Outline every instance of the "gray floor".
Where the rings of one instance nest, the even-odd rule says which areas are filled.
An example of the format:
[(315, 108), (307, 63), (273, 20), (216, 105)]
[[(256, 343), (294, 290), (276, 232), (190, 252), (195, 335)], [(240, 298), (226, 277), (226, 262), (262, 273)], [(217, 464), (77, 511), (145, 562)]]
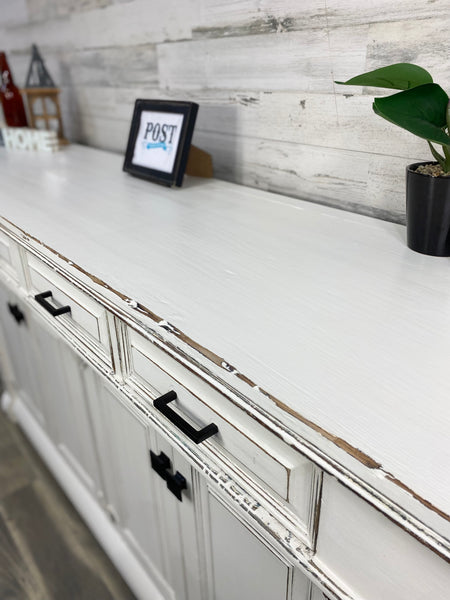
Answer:
[(40, 459), (21, 432), (0, 409), (0, 600), (135, 600), (132, 594)]

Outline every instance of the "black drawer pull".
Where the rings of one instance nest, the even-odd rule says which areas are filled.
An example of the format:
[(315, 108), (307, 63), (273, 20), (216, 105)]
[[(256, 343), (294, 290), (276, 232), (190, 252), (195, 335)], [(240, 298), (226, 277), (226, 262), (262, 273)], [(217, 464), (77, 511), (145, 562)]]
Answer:
[(9, 311), (19, 325), (22, 321), (25, 322), (25, 317), (23, 313), (17, 304), (12, 304), (8, 302), (8, 305)]
[(38, 294), (34, 297), (37, 302), (48, 312), (54, 317), (70, 312), (71, 310), (70, 306), (55, 307), (45, 299), (53, 296), (51, 291), (47, 291)]
[(215, 434), (218, 433), (218, 427), (213, 423), (207, 425), (198, 431), (167, 405), (178, 397), (175, 391), (169, 391), (169, 392), (154, 400), (153, 405), (172, 422), (176, 426), (194, 442), (198, 444)]

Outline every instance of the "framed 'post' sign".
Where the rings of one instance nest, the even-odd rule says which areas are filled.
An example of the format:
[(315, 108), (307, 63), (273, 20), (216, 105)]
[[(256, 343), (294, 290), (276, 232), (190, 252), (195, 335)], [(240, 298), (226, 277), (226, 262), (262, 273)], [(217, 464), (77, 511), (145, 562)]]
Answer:
[(150, 100), (138, 99), (135, 104), (123, 169), (131, 174), (170, 186), (175, 185), (181, 187), (188, 157), (198, 108), (196, 103), (180, 101)]

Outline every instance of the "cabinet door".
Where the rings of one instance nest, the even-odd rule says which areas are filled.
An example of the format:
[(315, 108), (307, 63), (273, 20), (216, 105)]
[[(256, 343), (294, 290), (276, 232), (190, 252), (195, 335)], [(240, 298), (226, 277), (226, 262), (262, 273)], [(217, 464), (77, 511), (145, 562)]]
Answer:
[(46, 427), (47, 423), (45, 404), (40, 384), (40, 378), (39, 374), (41, 357), (38, 345), (35, 338), (35, 333), (32, 318), (27, 310), (26, 305), (18, 299), (16, 295), (0, 284), (0, 317), (5, 347), (3, 351), (8, 357), (8, 362), (12, 370), (11, 376), (12, 380), (8, 382), (13, 392), (19, 395), (41, 426)]
[(89, 368), (75, 353), (70, 347), (53, 332), (43, 320), (36, 316), (34, 320), (34, 337), (41, 350), (40, 364), (41, 374), (41, 385), (47, 409), (48, 432), (53, 441), (72, 468), (90, 491), (95, 495), (100, 486), (97, 459), (89, 413), (89, 400), (84, 382), (84, 374)]
[(164, 439), (150, 427), (150, 442), (153, 455), (158, 457), (165, 456), (170, 463), (165, 472), (166, 480), (153, 468), (152, 472), (155, 480), (155, 490), (161, 517), (161, 528), (163, 543), (161, 548), (164, 562), (163, 567), (166, 580), (172, 589), (176, 600), (210, 600), (207, 594), (207, 590), (200, 564), (203, 546), (200, 534), (201, 528), (201, 514), (199, 502), (200, 496), (197, 492), (199, 477), (187, 461)]
[(311, 591), (311, 599), (309, 600), (331, 600), (325, 594), (325, 593), (321, 591), (318, 587), (314, 586), (312, 586)]
[[(210, 600), (202, 594), (198, 557), (197, 532), (198, 523), (195, 509), (191, 468), (185, 460), (173, 450), (169, 443), (161, 438), (149, 423), (149, 419), (129, 401), (122, 399), (116, 391), (91, 373), (89, 378), (90, 396), (96, 399), (90, 404), (103, 482), (104, 503), (109, 514), (165, 598), (172, 600)], [(178, 473), (184, 482), (178, 489)], [(150, 451), (153, 453), (153, 469)], [(168, 486), (171, 476), (174, 481)]]
[(85, 380), (89, 390), (91, 415), (101, 472), (103, 500), (106, 509), (112, 521), (116, 524), (132, 550), (149, 574), (165, 598), (173, 598), (170, 587), (166, 582), (164, 575), (164, 564), (160, 526), (161, 515), (155, 490), (155, 480), (150, 464), (148, 429), (147, 419), (132, 405), (121, 399), (110, 386), (102, 382), (98, 376), (91, 371), (87, 371)]
[(255, 531), (228, 506), (212, 494), (208, 492), (208, 508), (209, 516), (207, 530), (211, 552), (210, 579), (210, 600), (228, 600), (232, 598), (244, 598), (248, 600), (307, 600), (310, 596), (310, 583), (303, 573), (289, 566), (288, 562)]

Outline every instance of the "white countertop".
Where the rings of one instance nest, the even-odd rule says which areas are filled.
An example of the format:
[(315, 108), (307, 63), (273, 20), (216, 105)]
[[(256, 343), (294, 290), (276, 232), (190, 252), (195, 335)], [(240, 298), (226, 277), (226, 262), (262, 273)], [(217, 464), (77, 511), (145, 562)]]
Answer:
[(186, 179), (183, 189), (170, 189), (134, 178), (121, 171), (123, 157), (75, 145), (54, 155), (0, 151), (0, 214), (7, 229), (10, 222), (170, 323), (221, 361), (226, 361), (241, 375), (240, 390), (248, 378), (248, 395), (257, 400), (260, 387), (274, 397), (260, 394), (262, 404), (285, 414), (288, 425), (320, 446), (324, 450), (440, 534), (450, 540), (450, 322), (450, 259), (422, 256), (406, 248), (405, 227), (216, 180)]

